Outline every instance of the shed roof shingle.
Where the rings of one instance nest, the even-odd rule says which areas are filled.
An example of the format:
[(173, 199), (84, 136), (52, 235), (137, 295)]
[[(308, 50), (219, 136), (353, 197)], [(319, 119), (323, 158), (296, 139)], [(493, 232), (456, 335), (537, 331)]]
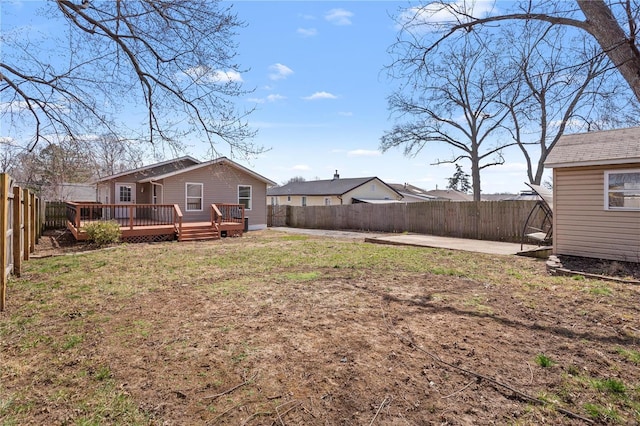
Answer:
[(545, 162), (545, 166), (550, 168), (614, 164), (636, 163), (640, 162), (640, 127), (611, 130), (565, 135), (560, 138), (549, 154)]

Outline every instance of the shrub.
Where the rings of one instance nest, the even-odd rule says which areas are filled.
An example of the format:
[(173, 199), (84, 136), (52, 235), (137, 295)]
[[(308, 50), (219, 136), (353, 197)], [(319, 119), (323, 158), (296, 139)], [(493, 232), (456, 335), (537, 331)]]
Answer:
[(118, 242), (121, 235), (119, 223), (112, 221), (102, 221), (100, 222), (92, 222), (85, 227), (85, 231), (87, 232), (88, 240), (99, 245), (105, 245)]

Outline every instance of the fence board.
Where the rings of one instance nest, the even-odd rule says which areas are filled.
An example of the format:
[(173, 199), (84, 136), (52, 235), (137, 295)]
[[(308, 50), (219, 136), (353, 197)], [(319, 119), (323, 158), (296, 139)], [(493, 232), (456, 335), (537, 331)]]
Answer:
[(8, 174), (1, 173), (0, 178), (0, 262), (4, 270), (0, 277), (0, 311), (4, 311), (6, 304), (6, 296), (7, 282), (11, 273), (17, 276), (21, 273), (22, 260), (28, 260), (28, 253), (33, 251), (40, 235), (42, 220), (42, 212), (39, 208), (40, 199), (27, 190), (12, 185), (13, 181)]
[(7, 241), (7, 239), (13, 236), (8, 235), (9, 207), (9, 191), (10, 187), (8, 174), (0, 174), (0, 230), (2, 231), (2, 235), (0, 238), (0, 263), (2, 266), (2, 273), (0, 279), (0, 311), (3, 311), (6, 303), (6, 290), (8, 278), (8, 274), (6, 270), (7, 261), (8, 257), (8, 253), (11, 248)]
[(394, 233), (407, 232), (443, 236), (511, 242), (520, 242), (526, 218), (536, 202), (529, 200), (518, 200), (514, 201), (493, 201), (469, 202), (433, 201), (414, 203), (369, 204), (364, 203), (334, 206), (268, 206), (268, 225), (273, 226), (287, 226), (305, 228), (354, 230)]

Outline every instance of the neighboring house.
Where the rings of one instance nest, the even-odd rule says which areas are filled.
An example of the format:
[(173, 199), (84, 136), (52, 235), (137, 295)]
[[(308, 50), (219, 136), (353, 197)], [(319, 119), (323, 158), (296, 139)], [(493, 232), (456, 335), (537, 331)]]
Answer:
[(224, 157), (205, 162), (201, 162), (191, 157), (187, 156), (100, 178), (97, 182), (98, 201), (105, 204), (173, 204), (178, 205), (182, 213), (184, 222), (205, 222), (211, 219), (211, 204), (216, 203), (242, 204), (245, 208), (245, 216), (248, 220), (248, 229), (253, 230), (266, 228), (267, 221), (266, 202), (266, 188), (276, 183)]
[(383, 203), (400, 202), (403, 196), (377, 177), (349, 178), (340, 178), (337, 172), (332, 180), (322, 180), (298, 182), (292, 182), (282, 186), (269, 188), (267, 192), (268, 202), (273, 205), (311, 206), (338, 205), (360, 203)]
[(428, 201), (437, 200), (437, 197), (428, 195), (427, 191), (421, 188), (412, 185), (407, 183), (402, 184), (387, 184), (392, 188), (402, 195), (403, 197), (402, 201), (407, 203)]
[(426, 195), (430, 196), (435, 197), (440, 200), (461, 201), (473, 201), (473, 197), (472, 195), (455, 190), (451, 189), (440, 190), (436, 189), (437, 190), (431, 190), (426, 192)]
[(560, 138), (547, 157), (545, 166), (553, 169), (553, 224), (554, 232), (553, 245), (555, 254), (640, 262), (640, 127), (615, 130), (566, 135)]

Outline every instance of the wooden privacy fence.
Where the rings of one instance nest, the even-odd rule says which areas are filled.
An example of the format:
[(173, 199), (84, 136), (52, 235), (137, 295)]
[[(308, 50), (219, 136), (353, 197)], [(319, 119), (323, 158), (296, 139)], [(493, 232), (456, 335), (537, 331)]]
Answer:
[(44, 224), (43, 222), (44, 229), (64, 229), (66, 226), (67, 217), (66, 214), (66, 203), (62, 201), (46, 201), (44, 211), (45, 211), (44, 218)]
[(521, 242), (524, 223), (537, 201), (525, 200), (493, 201), (469, 202), (435, 201), (415, 203), (367, 204), (364, 203), (334, 206), (268, 206), (268, 225), (323, 229), (354, 230), (397, 233), (408, 232), (441, 236), (513, 242)]
[(0, 257), (4, 270), (0, 277), (0, 311), (3, 311), (6, 303), (6, 294), (7, 284), (10, 274), (20, 276), (23, 261), (29, 260), (30, 253), (34, 252), (36, 243), (40, 237), (42, 226), (42, 218), (39, 198), (33, 193), (27, 189), (23, 189), (12, 184), (12, 180), (8, 174), (1, 173), (0, 178), (0, 233)]

